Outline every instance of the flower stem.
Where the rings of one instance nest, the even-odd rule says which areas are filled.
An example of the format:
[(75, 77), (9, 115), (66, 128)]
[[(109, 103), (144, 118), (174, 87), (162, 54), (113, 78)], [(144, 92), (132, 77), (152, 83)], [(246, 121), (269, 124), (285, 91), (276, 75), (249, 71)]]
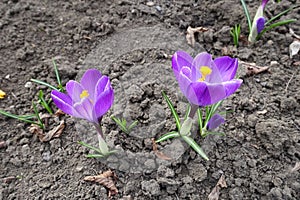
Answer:
[(99, 137), (103, 138), (104, 140), (104, 137), (103, 132), (99, 121), (99, 124), (95, 123), (93, 123), (95, 127)]
[(198, 107), (197, 105), (191, 104), (190, 103), (191, 107), (190, 112), (188, 117), (190, 118), (194, 118), (195, 115), (197, 111)]

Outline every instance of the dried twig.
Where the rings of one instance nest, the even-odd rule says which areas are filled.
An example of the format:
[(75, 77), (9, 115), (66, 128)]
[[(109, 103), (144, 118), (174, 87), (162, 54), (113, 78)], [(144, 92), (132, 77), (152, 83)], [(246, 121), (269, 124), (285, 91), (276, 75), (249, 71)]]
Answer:
[(110, 196), (115, 195), (118, 193), (118, 190), (115, 185), (116, 179), (117, 178), (115, 174), (115, 173), (110, 170), (109, 170), (105, 172), (96, 176), (88, 176), (83, 179), (86, 181), (98, 183), (103, 186), (107, 188), (108, 190), (108, 197), (112, 197)]
[(297, 162), (294, 167), (292, 170), (291, 168), (291, 172), (294, 172), (299, 170), (300, 168), (300, 162)]

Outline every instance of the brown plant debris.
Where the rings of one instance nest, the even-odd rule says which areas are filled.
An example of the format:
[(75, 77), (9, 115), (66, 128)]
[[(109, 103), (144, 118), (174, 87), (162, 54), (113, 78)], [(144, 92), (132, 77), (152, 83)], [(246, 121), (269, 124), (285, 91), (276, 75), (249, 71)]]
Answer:
[(51, 130), (45, 133), (43, 129), (41, 129), (38, 125), (32, 124), (29, 129), (30, 132), (37, 135), (40, 141), (42, 142), (46, 142), (52, 139), (53, 138), (59, 138), (62, 133), (65, 127), (65, 123), (64, 120), (61, 120), (59, 125), (54, 128)]
[(269, 72), (269, 67), (264, 67), (258, 66), (254, 63), (249, 63), (242, 61), (239, 62), (246, 67), (247, 71), (246, 70), (246, 75), (250, 76), (258, 74), (264, 72)]
[(209, 29), (203, 27), (199, 27), (193, 28), (189, 26), (187, 30), (186, 37), (188, 44), (192, 46), (193, 48), (195, 44), (195, 33), (200, 33), (208, 31)]
[(58, 117), (63, 116), (61, 115), (65, 115), (65, 114), (61, 109), (58, 109), (55, 113), (54, 115)]
[(8, 184), (16, 180), (17, 178), (14, 176), (11, 176), (3, 178), (3, 183), (7, 183)]
[(222, 174), (216, 185), (211, 192), (208, 197), (209, 200), (217, 200), (219, 199), (220, 191), (221, 188), (226, 188), (227, 186), (225, 179), (225, 175), (223, 174)]
[(115, 174), (115, 173), (110, 170), (108, 170), (103, 173), (96, 176), (86, 176), (84, 179), (84, 181), (86, 181), (98, 183), (103, 186), (108, 190), (108, 197), (112, 197), (110, 196), (115, 195), (118, 193), (118, 189), (116, 188), (115, 183), (117, 178)]
[(161, 159), (166, 160), (171, 160), (171, 158), (167, 156), (163, 153), (159, 151), (158, 152), (157, 145), (154, 138), (150, 139), (152, 140), (152, 144), (153, 150), (156, 156)]

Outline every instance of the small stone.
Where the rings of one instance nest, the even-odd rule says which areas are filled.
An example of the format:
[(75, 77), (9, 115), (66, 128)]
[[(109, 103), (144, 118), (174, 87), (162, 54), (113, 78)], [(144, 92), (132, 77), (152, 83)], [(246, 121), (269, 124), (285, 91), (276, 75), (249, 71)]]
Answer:
[(27, 88), (31, 88), (32, 86), (32, 82), (26, 82), (24, 87)]
[(155, 3), (151, 1), (150, 1), (146, 3), (146, 5), (151, 7), (155, 5)]
[(84, 166), (83, 166), (79, 164), (79, 166), (78, 164), (75, 170), (78, 172), (82, 172), (84, 168)]
[(51, 158), (51, 152), (49, 151), (44, 152), (42, 153), (42, 157), (44, 161), (49, 161)]

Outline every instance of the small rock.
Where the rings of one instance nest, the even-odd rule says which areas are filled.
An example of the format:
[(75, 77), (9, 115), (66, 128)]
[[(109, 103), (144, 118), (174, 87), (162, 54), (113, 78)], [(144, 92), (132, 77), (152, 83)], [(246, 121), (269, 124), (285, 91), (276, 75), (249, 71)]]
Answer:
[(150, 7), (155, 5), (155, 3), (151, 1), (150, 1), (146, 3), (147, 6), (151, 6)]
[(43, 160), (44, 160), (48, 162), (51, 158), (51, 152), (49, 151), (45, 151), (47, 152), (43, 152), (42, 155)]

